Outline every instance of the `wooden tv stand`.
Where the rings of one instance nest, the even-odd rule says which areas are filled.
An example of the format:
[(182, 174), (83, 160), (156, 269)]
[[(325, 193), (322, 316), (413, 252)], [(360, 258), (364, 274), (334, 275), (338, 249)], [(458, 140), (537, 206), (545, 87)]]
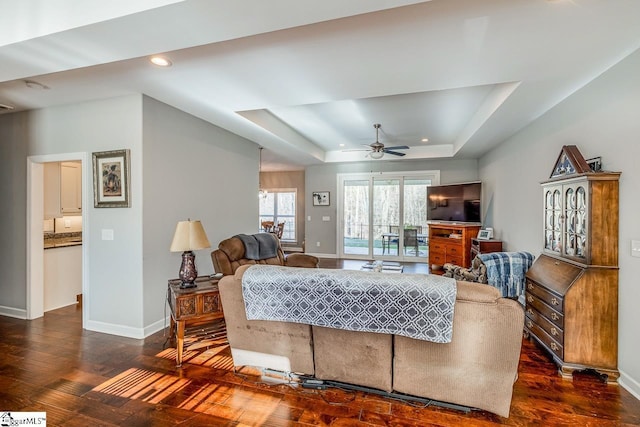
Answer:
[(470, 254), (471, 244), (471, 239), (476, 238), (481, 227), (480, 225), (475, 225), (448, 223), (431, 223), (429, 226), (429, 267), (431, 272), (435, 274), (441, 274), (444, 263), (450, 263), (467, 268), (471, 266), (471, 258)]

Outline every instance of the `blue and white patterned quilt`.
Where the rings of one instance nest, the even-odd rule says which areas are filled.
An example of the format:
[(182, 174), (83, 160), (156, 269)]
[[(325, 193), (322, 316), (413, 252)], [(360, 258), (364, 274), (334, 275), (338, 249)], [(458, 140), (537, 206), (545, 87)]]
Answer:
[(485, 265), (487, 270), (487, 278), (488, 284), (493, 286), (500, 290), (503, 297), (518, 297), (524, 293), (525, 281), (525, 274), (532, 264), (535, 256), (528, 252), (496, 252), (477, 255)]
[(453, 319), (456, 294), (456, 282), (452, 279), (434, 275), (416, 274), (399, 274), (344, 270), (298, 268), (267, 265), (254, 265), (247, 269), (243, 276), (242, 283), (247, 319), (283, 321), (350, 330), (393, 334), (440, 343), (451, 342), (453, 330)]

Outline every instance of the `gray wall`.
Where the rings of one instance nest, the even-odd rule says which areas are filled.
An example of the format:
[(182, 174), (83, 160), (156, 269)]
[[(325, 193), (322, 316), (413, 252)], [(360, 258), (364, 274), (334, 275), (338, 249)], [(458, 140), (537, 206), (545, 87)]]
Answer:
[(0, 157), (3, 161), (3, 166), (0, 170), (0, 198), (3, 202), (2, 214), (0, 224), (0, 254), (0, 269), (3, 273), (3, 277), (0, 281), (0, 307), (7, 307), (5, 311), (13, 309), (26, 310), (26, 243), (27, 239), (26, 220), (27, 193), (26, 189), (27, 177), (28, 129), (29, 113), (16, 113), (0, 115)]
[(493, 225), (499, 238), (505, 240), (508, 250), (526, 250), (538, 255), (542, 247), (542, 195), (539, 183), (549, 178), (553, 167), (563, 145), (576, 145), (585, 158), (601, 156), (604, 170), (621, 171), (620, 190), (619, 264), (620, 268), (619, 293), (619, 366), (622, 384), (640, 397), (640, 342), (638, 331), (640, 323), (640, 287), (637, 282), (640, 275), (640, 258), (630, 257), (631, 239), (640, 240), (640, 223), (637, 219), (640, 208), (638, 193), (640, 186), (640, 170), (637, 165), (640, 154), (638, 113), (640, 109), (640, 52), (637, 51), (543, 116), (532, 125), (520, 132), (486, 155), (479, 161), (479, 173), (485, 187), (493, 196), (490, 204), (493, 215)]
[(220, 241), (239, 233), (255, 233), (258, 210), (258, 150), (254, 143), (188, 114), (148, 97), (144, 97), (143, 122), (143, 191), (144, 207), (142, 228), (144, 271), (144, 322), (147, 327), (162, 319), (167, 278), (177, 278), (182, 253), (170, 253), (169, 248), (177, 222), (189, 218), (201, 221), (213, 248), (196, 251), (196, 265), (200, 276), (214, 273), (210, 253)]
[[(337, 184), (337, 173), (367, 173), (426, 170), (440, 170), (440, 180), (442, 184), (473, 181), (478, 179), (477, 166), (477, 161), (472, 159), (463, 159), (459, 160), (445, 160), (377, 161), (354, 163), (336, 163), (308, 167), (305, 174), (306, 190), (306, 217), (311, 216), (311, 220), (306, 222), (306, 253), (335, 255), (338, 253), (337, 242), (337, 214), (336, 210)], [(330, 206), (312, 206), (311, 194), (317, 191), (330, 191)], [(322, 216), (330, 216), (330, 222), (322, 221)], [(320, 242), (320, 247), (317, 247), (316, 242)]]
[(280, 189), (293, 188), (297, 190), (296, 199), (296, 243), (283, 243), (283, 246), (289, 246), (302, 247), (305, 234), (305, 171), (287, 171), (285, 172), (263, 172), (260, 174), (262, 187), (268, 189)]
[[(189, 217), (202, 220), (213, 246), (229, 235), (254, 230), (258, 207), (256, 195), (258, 184), (258, 152), (254, 144), (186, 114), (140, 95), (122, 97), (0, 116), (0, 152), (6, 165), (0, 172), (0, 195), (6, 203), (0, 227), (3, 233), (1, 265), (6, 279), (0, 281), (0, 311), (9, 312), (26, 308), (26, 233), (27, 156), (131, 149), (131, 208), (90, 208), (84, 213), (83, 233), (87, 248), (88, 292), (83, 299), (88, 311), (85, 328), (135, 337), (147, 335), (164, 325), (164, 296), (167, 278), (177, 277), (181, 256), (168, 251), (177, 220)], [(201, 274), (210, 274), (213, 270), (208, 251), (200, 251), (196, 257)], [(114, 241), (102, 241), (102, 229), (114, 230)], [(83, 172), (91, 184), (91, 166)]]

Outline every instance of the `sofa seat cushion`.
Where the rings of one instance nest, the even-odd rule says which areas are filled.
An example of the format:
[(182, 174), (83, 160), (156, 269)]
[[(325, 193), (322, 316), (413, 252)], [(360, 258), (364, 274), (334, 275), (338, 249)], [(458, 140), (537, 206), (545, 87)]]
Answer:
[(358, 332), (313, 326), (314, 357), (316, 377), (325, 380), (344, 382), (391, 392), (392, 388), (393, 336), (388, 334), (382, 334), (367, 332)]

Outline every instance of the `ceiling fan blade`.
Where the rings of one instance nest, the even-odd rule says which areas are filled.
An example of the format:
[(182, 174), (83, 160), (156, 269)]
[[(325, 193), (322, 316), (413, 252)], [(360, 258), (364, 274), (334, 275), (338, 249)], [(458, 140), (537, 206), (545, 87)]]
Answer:
[(399, 156), (405, 156), (406, 154), (407, 153), (403, 153), (394, 151), (389, 151), (388, 149), (384, 149), (383, 151), (388, 154)]
[(341, 152), (346, 152), (363, 151), (371, 151), (370, 149), (366, 149), (362, 148), (364, 149), (349, 149), (341, 150)]
[(385, 150), (405, 149), (410, 149), (410, 147), (405, 145), (403, 146), (399, 146), (385, 147)]

